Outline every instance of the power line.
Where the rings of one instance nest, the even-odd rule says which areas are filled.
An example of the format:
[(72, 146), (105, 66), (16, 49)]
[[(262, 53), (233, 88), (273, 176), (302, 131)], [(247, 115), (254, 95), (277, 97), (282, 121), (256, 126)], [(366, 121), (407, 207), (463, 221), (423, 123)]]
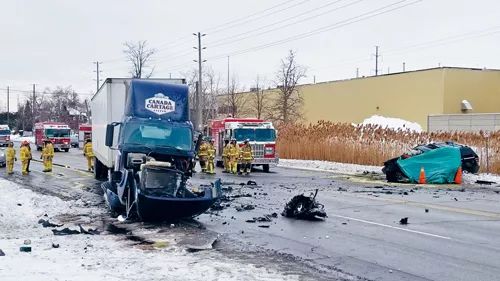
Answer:
[[(215, 47), (230, 44), (250, 38), (265, 34), (288, 27), (294, 25), (310, 20), (315, 19), (320, 16), (322, 16), (341, 9), (351, 6), (365, 0), (358, 0), (348, 4), (325, 11), (319, 14), (314, 15), (285, 25), (276, 27), (275, 26), (278, 24), (291, 20), (324, 8), (332, 5), (346, 0), (338, 0), (319, 7), (306, 11), (285, 19), (275, 22), (266, 25), (252, 30), (231, 36), (215, 41), (216, 44), (212, 45), (209, 45), (209, 47)], [(249, 36), (244, 37), (240, 38), (235, 38), (243, 35), (250, 34), (256, 31), (264, 29), (268, 27), (273, 27), (274, 26), (275, 28)]]
[[(28, 94), (33, 94), (33, 91), (31, 90), (25, 90), (13, 89), (9, 87), (7, 88), (0, 88), (1, 91), (5, 91), (5, 93), (8, 89), (11, 92), (23, 93)], [(54, 93), (46, 92), (35, 91), (35, 94), (44, 95), (51, 95)], [(87, 96), (93, 95), (93, 93), (80, 93), (72, 91), (74, 93), (78, 95), (82, 95)]]

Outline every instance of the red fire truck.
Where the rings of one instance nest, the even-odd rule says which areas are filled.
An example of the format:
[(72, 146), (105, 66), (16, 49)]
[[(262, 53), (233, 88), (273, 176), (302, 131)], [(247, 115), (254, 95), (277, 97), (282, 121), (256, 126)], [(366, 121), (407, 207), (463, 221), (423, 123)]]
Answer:
[(79, 147), (82, 149), (85, 143), (85, 140), (93, 138), (92, 137), (92, 125), (90, 124), (80, 124), (79, 126), (78, 141)]
[(42, 122), (35, 124), (35, 142), (37, 150), (41, 150), (43, 146), (43, 139), (49, 139), (52, 141), (55, 150), (63, 150), (68, 153), (70, 146), (70, 132), (71, 130), (69, 126), (63, 123), (53, 122)]
[(219, 120), (212, 120), (209, 124), (207, 134), (213, 138), (217, 153), (215, 160), (218, 166), (221, 166), (223, 161), (222, 156), (223, 147), (225, 139), (236, 139), (237, 143), (241, 146), (246, 139), (249, 139), (252, 147), (254, 159), (253, 166), (262, 166), (264, 171), (268, 172), (271, 166), (277, 166), (279, 159), (276, 150), (276, 139), (277, 133), (272, 123), (272, 122), (254, 118), (227, 118)]

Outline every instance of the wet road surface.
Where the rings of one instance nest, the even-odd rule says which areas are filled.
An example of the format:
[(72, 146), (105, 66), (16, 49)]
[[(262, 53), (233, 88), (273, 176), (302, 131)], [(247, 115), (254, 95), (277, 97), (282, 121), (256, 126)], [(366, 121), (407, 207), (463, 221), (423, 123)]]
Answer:
[[(195, 220), (182, 223), (183, 227), (175, 229), (180, 234), (197, 229), (220, 235), (216, 248), (227, 255), (244, 260), (282, 263), (284, 269), (293, 272), (303, 272), (304, 276), (314, 279), (409, 280), (499, 280), (500, 272), (500, 210), (498, 189), (475, 186), (428, 186), (424, 188), (411, 185), (389, 185), (367, 176), (349, 177), (327, 173), (277, 168), (270, 173), (256, 172), (244, 177), (219, 173), (214, 176), (197, 173), (192, 182), (204, 182), (221, 178), (230, 201), (223, 203), (224, 209), (201, 215)], [(79, 149), (73, 149), (68, 153), (56, 153), (54, 162), (71, 168), (55, 167), (53, 173), (42, 173), (41, 163), (32, 163), (32, 176), (22, 177), (19, 172), (6, 178), (39, 192), (67, 199), (85, 200), (88, 204), (104, 206), (97, 182), (86, 171), (86, 162)], [(285, 218), (280, 215), (286, 202), (296, 194), (312, 192), (319, 188), (317, 200), (324, 205), (329, 217), (324, 221), (301, 221)], [(130, 223), (125, 226), (137, 230), (137, 234), (152, 235), (150, 229), (156, 230), (153, 236), (161, 234), (169, 225), (146, 225), (139, 223)], [(272, 214), (279, 214), (268, 222), (250, 223), (246, 220)], [(409, 225), (400, 225), (399, 220), (405, 217), (409, 218)], [(253, 179), (258, 185), (239, 185)], [(242, 205), (253, 205), (255, 209), (241, 210)], [(198, 233), (198, 240), (204, 236)]]

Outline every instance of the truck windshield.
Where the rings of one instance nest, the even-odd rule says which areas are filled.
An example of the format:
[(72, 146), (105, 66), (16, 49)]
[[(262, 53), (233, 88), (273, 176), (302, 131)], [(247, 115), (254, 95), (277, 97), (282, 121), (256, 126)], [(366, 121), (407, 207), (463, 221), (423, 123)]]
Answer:
[(10, 135), (11, 133), (11, 131), (9, 130), (0, 130), (0, 135)]
[(45, 136), (49, 138), (69, 138), (70, 136), (70, 129), (46, 129), (45, 132)]
[(237, 141), (243, 141), (247, 139), (251, 141), (259, 141), (268, 142), (275, 141), (276, 137), (275, 130), (273, 129), (262, 129), (246, 128), (244, 129), (235, 129), (234, 132), (235, 137)]
[(134, 144), (142, 144), (152, 146), (168, 146), (183, 150), (192, 150), (192, 136), (190, 128), (186, 127), (172, 127), (171, 125), (164, 123), (129, 122), (125, 124), (123, 132), (123, 143)]

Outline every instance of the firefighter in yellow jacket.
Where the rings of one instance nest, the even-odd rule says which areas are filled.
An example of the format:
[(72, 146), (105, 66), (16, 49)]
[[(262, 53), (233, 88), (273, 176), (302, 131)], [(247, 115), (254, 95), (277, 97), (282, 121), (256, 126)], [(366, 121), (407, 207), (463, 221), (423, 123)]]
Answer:
[(240, 164), (241, 162), (240, 169), (240, 173), (243, 174), (250, 174), (253, 158), (252, 148), (250, 144), (248, 138), (244, 143), (240, 150)]
[(42, 150), (42, 154), (41, 157), (43, 160), (44, 168), (43, 172), (51, 172), (52, 170), (52, 163), (54, 155), (54, 148), (51, 141), (48, 138), (46, 141), (45, 139), (45, 144)]
[(239, 148), (237, 144), (235, 139), (232, 139), (230, 145), (228, 149), (229, 169), (231, 173), (236, 174), (237, 172), (238, 161), (239, 155)]
[(16, 154), (16, 152), (13, 146), (13, 142), (9, 142), (8, 147), (5, 152), (6, 161), (7, 173), (8, 175), (13, 174), (13, 170), (14, 162), (17, 161)]
[(224, 172), (230, 172), (229, 163), (229, 151), (230, 143), (228, 139), (224, 139), (224, 143), (222, 155), (224, 170)]
[(199, 161), (202, 171), (202, 172), (206, 172), (207, 166), (208, 147), (208, 145), (206, 141), (204, 140), (199, 147), (198, 154)]
[(86, 139), (85, 144), (83, 148), (83, 153), (87, 160), (88, 170), (88, 171), (92, 171), (93, 169), (93, 161), (94, 155), (92, 145), (92, 143), (90, 139)]
[(207, 162), (206, 166), (207, 168), (206, 172), (209, 174), (215, 174), (215, 169), (214, 162), (215, 158), (216, 150), (214, 146), (214, 140), (212, 139), (211, 138), (209, 142), (207, 145)]
[(28, 147), (26, 146), (29, 145), (27, 142), (22, 142), (20, 149), (20, 159), (22, 166), (22, 175), (28, 175), (28, 162), (31, 158), (31, 153)]

